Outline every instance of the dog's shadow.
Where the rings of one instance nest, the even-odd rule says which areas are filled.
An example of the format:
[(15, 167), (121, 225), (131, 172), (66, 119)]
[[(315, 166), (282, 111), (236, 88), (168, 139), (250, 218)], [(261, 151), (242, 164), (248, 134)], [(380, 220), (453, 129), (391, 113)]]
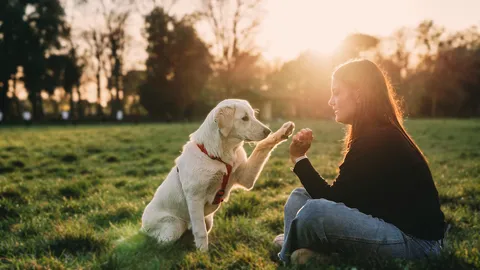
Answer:
[(195, 252), (194, 238), (191, 231), (186, 231), (180, 239), (173, 243), (165, 244), (159, 244), (156, 240), (140, 231), (129, 237), (116, 241), (113, 251), (108, 254), (103, 260), (101, 269), (164, 269), (181, 268), (180, 264), (188, 253)]

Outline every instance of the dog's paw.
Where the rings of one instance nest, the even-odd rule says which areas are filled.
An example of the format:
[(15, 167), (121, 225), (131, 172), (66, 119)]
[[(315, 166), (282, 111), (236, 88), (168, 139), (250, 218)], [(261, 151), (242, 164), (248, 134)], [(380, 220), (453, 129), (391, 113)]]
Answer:
[(208, 244), (204, 244), (206, 245), (197, 245), (198, 250), (200, 250), (202, 252), (208, 252)]
[(279, 143), (288, 139), (292, 134), (295, 127), (295, 124), (292, 122), (290, 121), (285, 123), (273, 134), (272, 138), (274, 142), (275, 143)]
[(201, 237), (203, 238), (195, 239), (196, 248), (202, 252), (208, 252), (208, 241), (206, 237), (205, 238)]
[(274, 147), (280, 143), (288, 139), (293, 133), (295, 126), (296, 125), (292, 122), (291, 121), (284, 123), (278, 130), (271, 134), (265, 139), (261, 141), (257, 144), (257, 147)]
[(284, 123), (280, 129), (279, 128), (278, 132), (283, 135), (280, 136), (282, 140), (286, 140), (287, 139), (292, 135), (295, 128), (295, 124), (293, 122), (289, 121), (289, 122)]

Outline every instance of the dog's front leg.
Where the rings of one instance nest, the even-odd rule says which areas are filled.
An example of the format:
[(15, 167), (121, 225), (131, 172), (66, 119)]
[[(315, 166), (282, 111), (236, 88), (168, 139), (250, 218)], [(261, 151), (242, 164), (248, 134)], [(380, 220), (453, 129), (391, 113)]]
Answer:
[(208, 235), (205, 220), (204, 210), (205, 202), (201, 197), (193, 197), (187, 196), (187, 202), (190, 219), (192, 227), (192, 231), (194, 238), (195, 244), (198, 249), (204, 252), (208, 251)]
[(248, 190), (252, 189), (255, 183), (258, 178), (261, 171), (269, 157), (272, 147), (262, 147), (260, 148), (256, 147), (246, 162), (239, 166), (235, 172), (233, 178), (237, 179), (237, 183), (242, 186)]
[(293, 132), (295, 126), (293, 122), (288, 122), (283, 124), (281, 128), (257, 144), (254, 150), (246, 162), (239, 166), (234, 175), (240, 185), (249, 190), (252, 189), (259, 175), (268, 159), (273, 148), (280, 143), (286, 140)]

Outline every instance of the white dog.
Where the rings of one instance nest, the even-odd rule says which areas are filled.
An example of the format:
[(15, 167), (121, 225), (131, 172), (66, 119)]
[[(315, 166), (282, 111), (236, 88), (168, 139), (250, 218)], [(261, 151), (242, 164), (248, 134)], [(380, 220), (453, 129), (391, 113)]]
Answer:
[[(158, 188), (152, 200), (145, 209), (142, 218), (142, 230), (162, 243), (177, 240), (187, 229), (191, 227), (196, 247), (202, 251), (208, 251), (208, 232), (212, 229), (214, 213), (219, 209), (222, 201), (227, 201), (231, 190), (240, 187), (248, 190), (252, 189), (263, 167), (275, 146), (285, 140), (292, 134), (294, 127), (294, 122), (287, 122), (277, 131), (269, 136), (272, 131), (255, 118), (254, 111), (246, 100), (229, 99), (221, 102), (211, 111), (199, 129), (190, 135), (190, 141), (185, 144), (181, 155), (175, 160), (176, 166), (172, 168), (166, 179)], [(248, 159), (243, 146), (244, 141), (259, 141)]]

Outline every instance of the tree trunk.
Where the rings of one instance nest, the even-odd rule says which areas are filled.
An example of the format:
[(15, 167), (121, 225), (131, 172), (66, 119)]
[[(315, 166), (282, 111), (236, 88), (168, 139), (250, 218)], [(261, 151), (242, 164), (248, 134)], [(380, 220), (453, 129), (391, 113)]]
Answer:
[(111, 107), (111, 114), (112, 118), (116, 118), (117, 111), (121, 110), (123, 111), (122, 105), (120, 101), (120, 94), (119, 96), (120, 90), (120, 76), (116, 66), (118, 64), (115, 64), (115, 69), (111, 79), (112, 84), (112, 88), (115, 88), (116, 92), (114, 96), (112, 96)]
[(84, 117), (84, 111), (81, 104), (80, 89), (80, 84), (79, 82), (76, 86), (76, 91), (78, 96), (77, 107), (77, 116), (79, 119), (83, 119)]
[(108, 91), (110, 95), (110, 116), (111, 118), (115, 118), (116, 104), (116, 100), (115, 96), (113, 92), (113, 87), (112, 77), (110, 77), (109, 80), (108, 87)]
[(75, 111), (75, 104), (73, 98), (73, 92), (71, 92), (70, 99), (70, 106), (69, 115), (70, 119), (73, 119), (77, 117), (74, 117)]
[(9, 108), (10, 100), (7, 95), (8, 91), (8, 79), (2, 81), (2, 86), (0, 89), (0, 112), (2, 112), (3, 116), (3, 120), (1, 121), (5, 121), (9, 116)]
[(120, 95), (119, 95), (121, 91), (121, 87), (120, 80), (121, 79), (120, 74), (117, 74), (116, 79), (115, 77), (116, 83), (115, 81), (117, 91), (116, 92), (116, 100), (117, 110), (119, 110), (123, 111), (123, 104), (120, 100)]
[(74, 116), (75, 108), (74, 110), (75, 104), (73, 100), (73, 85), (71, 88), (67, 89), (65, 89), (65, 92), (69, 93), (70, 96), (69, 101), (69, 118), (71, 119), (75, 118), (72, 116)]
[[(28, 98), (31, 104), (32, 108), (32, 114), (33, 118), (35, 118), (37, 110), (38, 110), (37, 107), (38, 103), (37, 105), (36, 93), (29, 93)], [(23, 119), (23, 116), (22, 117)]]
[[(22, 109), (21, 104), (19, 99), (14, 94), (14, 97), (12, 99), (12, 104), (15, 104), (16, 112), (15, 116), (14, 114), (13, 116), (15, 120), (16, 119), (21, 119), (22, 115)], [(13, 111), (12, 113), (13, 115)]]
[(60, 107), (59, 103), (51, 97), (50, 98), (51, 103), (52, 101), (53, 107), (52, 105), (53, 109), (53, 114), (55, 118), (59, 117), (60, 110), (59, 106)]
[(103, 116), (103, 110), (101, 104), (101, 87), (100, 74), (100, 70), (98, 70), (96, 75), (97, 83), (97, 113), (96, 111), (97, 116)]
[(42, 120), (44, 116), (43, 109), (43, 100), (42, 100), (40, 91), (36, 92), (32, 93), (34, 94), (29, 95), (29, 98), (32, 104), (32, 119), (30, 120)]

